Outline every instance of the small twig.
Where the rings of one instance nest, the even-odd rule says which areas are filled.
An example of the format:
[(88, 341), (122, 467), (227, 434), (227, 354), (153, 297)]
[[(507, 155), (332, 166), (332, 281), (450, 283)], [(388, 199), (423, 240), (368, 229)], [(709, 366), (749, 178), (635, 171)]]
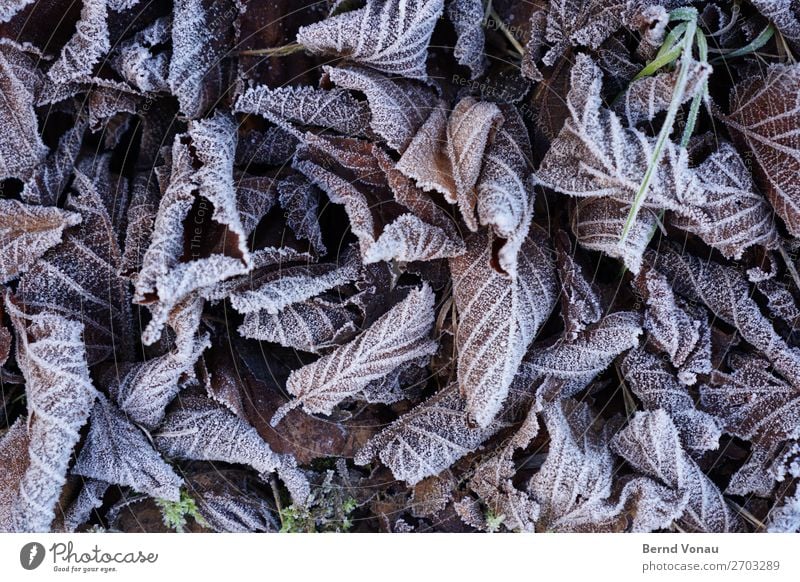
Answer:
[(305, 48), (302, 44), (295, 42), (283, 46), (260, 49), (254, 49), (239, 51), (239, 56), (287, 56), (299, 52)]
[(278, 514), (281, 524), (282, 529), (284, 525), (283, 511), (283, 507), (280, 498), (280, 494), (277, 482), (274, 473), (270, 478), (270, 484), (273, 494), (275, 501)]
[(508, 28), (505, 23), (491, 5), (490, 2), (490, 14), (492, 18), (498, 25), (498, 27), (503, 33), (521, 57), (525, 55), (525, 50)]
[(780, 240), (777, 246), (779, 253), (783, 259), (790, 274), (797, 288), (800, 288), (800, 275), (797, 270), (793, 260), (784, 247), (784, 246)]

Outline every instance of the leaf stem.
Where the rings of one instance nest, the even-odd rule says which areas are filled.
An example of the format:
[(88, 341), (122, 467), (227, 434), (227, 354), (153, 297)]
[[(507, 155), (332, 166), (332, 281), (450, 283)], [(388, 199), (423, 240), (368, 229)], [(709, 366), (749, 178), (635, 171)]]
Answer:
[[(656, 143), (651, 159), (644, 176), (635, 196), (621, 235), (620, 242), (624, 242), (628, 235), (644, 202), (655, 171), (660, 162), (665, 144), (672, 130), (679, 106), (682, 100), (688, 78), (688, 74), (697, 24), (696, 20), (697, 12), (694, 10), (694, 19), (687, 21), (687, 28), (683, 38), (683, 50), (678, 76), (667, 113)], [(679, 9), (682, 15), (687, 10)]]
[(296, 41), (283, 46), (260, 49), (254, 49), (239, 51), (238, 56), (287, 56), (303, 50), (304, 46)]

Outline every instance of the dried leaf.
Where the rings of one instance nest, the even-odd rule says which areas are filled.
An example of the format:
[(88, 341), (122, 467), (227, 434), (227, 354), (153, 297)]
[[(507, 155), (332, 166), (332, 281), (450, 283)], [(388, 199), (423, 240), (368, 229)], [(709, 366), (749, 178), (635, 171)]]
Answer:
[(325, 66), (323, 69), (327, 78), (339, 87), (364, 93), (368, 99), (371, 116), (369, 124), (373, 131), (385, 140), (389, 147), (401, 153), (405, 150), (416, 133), (437, 103), (437, 96), (432, 89), (412, 80), (388, 77), (364, 67), (335, 67)]
[(3, 37), (0, 41), (0, 120), (0, 125), (3, 129), (0, 141), (0, 180), (7, 178), (17, 178), (24, 181), (30, 178), (46, 153), (47, 149), (40, 136), (36, 114), (34, 109), (43, 81), (42, 76), (36, 68), (37, 55), (27, 53), (23, 47)]
[(34, 1), (32, 0), (9, 0), (0, 10), (0, 23), (5, 23), (12, 19), (16, 14), (20, 12), (28, 5)]
[(152, 447), (142, 431), (138, 428), (112, 403), (101, 394), (91, 411), (89, 432), (72, 470), (74, 474), (108, 483), (131, 487), (135, 491), (155, 497), (175, 501), (180, 500), (180, 488), (183, 481)]
[(234, 0), (213, 1), (209, 0), (176, 0), (173, 12), (172, 39), (172, 52), (167, 80), (172, 93), (178, 98), (181, 111), (190, 118), (195, 119), (200, 117), (221, 98), (230, 87), (227, 54), (235, 38), (233, 25), (239, 13), (240, 4)]
[(274, 453), (253, 428), (224, 407), (206, 398), (192, 396), (181, 398), (181, 407), (169, 414), (154, 435), (155, 445), (163, 454), (172, 457), (195, 460), (218, 461), (248, 465), (264, 476), (276, 471), (285, 483), (296, 503), (302, 506), (309, 494), (309, 484), (297, 468), (293, 458)]
[(725, 143), (695, 170), (707, 200), (702, 209), (710, 218), (710, 222), (699, 223), (691, 218), (676, 216), (671, 222), (680, 228), (699, 235), (708, 245), (719, 250), (726, 258), (739, 260), (747, 248), (756, 245), (773, 248), (777, 240), (774, 216), (766, 201), (754, 189), (751, 176), (742, 159), (733, 147)]
[(66, 205), (69, 210), (79, 213), (82, 219), (79, 227), (67, 233), (64, 242), (45, 253), (22, 277), (17, 294), (29, 313), (48, 312), (57, 313), (85, 325), (84, 338), (90, 363), (102, 361), (113, 354), (128, 360), (132, 344), (132, 319), (130, 309), (130, 294), (127, 280), (120, 276), (121, 256), (117, 232), (109, 210), (119, 192), (113, 190), (115, 186), (103, 161), (94, 175), (83, 173), (90, 168), (76, 169), (73, 186), (77, 192), (70, 195)]
[(73, 449), (80, 439), (79, 430), (87, 421), (96, 393), (90, 378), (83, 339), (83, 325), (56, 314), (46, 312), (31, 316), (23, 314), (8, 300), (6, 304), (17, 332), (18, 345), (17, 362), (25, 377), (28, 409), (27, 433), (28, 445), (28, 464), (18, 484), (16, 499), (11, 510), (10, 522), (2, 528), (13, 531), (41, 532), (48, 531), (55, 516), (55, 508), (63, 485)]
[(735, 326), (744, 339), (770, 359), (776, 369), (788, 379), (800, 377), (800, 351), (788, 345), (774, 329), (770, 321), (765, 318), (753, 298), (746, 279), (738, 270), (712, 261), (704, 262), (690, 254), (679, 254), (673, 249), (665, 247), (659, 255), (648, 254), (648, 261), (665, 275), (675, 290), (693, 301), (701, 301), (718, 317), (729, 324)]
[(612, 439), (612, 449), (634, 467), (669, 487), (685, 493), (688, 497), (688, 505), (677, 522), (684, 530), (696, 532), (733, 532), (741, 529), (741, 523), (728, 507), (719, 489), (703, 472), (700, 468), (682, 449), (677, 430), (666, 412), (660, 409), (654, 411), (638, 412), (623, 430)]
[(588, 327), (572, 341), (558, 341), (552, 345), (541, 349), (533, 349), (525, 359), (523, 364), (524, 374), (532, 379), (550, 376), (565, 381), (561, 390), (562, 397), (567, 397), (583, 389), (619, 355), (638, 345), (638, 338), (642, 331), (640, 324), (640, 316), (634, 312), (621, 311), (606, 315), (599, 322)]
[(128, 83), (142, 92), (154, 92), (169, 91), (169, 85), (167, 79), (169, 72), (169, 56), (167, 52), (159, 50), (160, 46), (165, 44), (170, 40), (171, 32), (171, 22), (169, 18), (163, 17), (156, 20), (148, 27), (136, 33), (133, 37), (122, 42), (116, 50), (116, 54), (112, 61), (115, 68)]
[(355, 324), (356, 316), (346, 305), (331, 302), (321, 298), (313, 298), (302, 302), (293, 304), (285, 307), (275, 314), (271, 314), (264, 310), (246, 314), (243, 323), (238, 329), (239, 334), (245, 337), (279, 344), (283, 346), (313, 353), (319, 353), (323, 350), (337, 345), (357, 332)]
[(564, 336), (569, 341), (574, 341), (577, 337), (587, 326), (595, 323), (601, 319), (602, 313), (599, 299), (592, 285), (584, 276), (580, 265), (576, 262), (571, 253), (571, 245), (568, 235), (563, 231), (559, 231), (555, 236), (556, 259), (556, 265), (561, 287), (560, 300), (562, 318), (564, 322)]
[(453, 53), (459, 64), (469, 67), (473, 79), (481, 76), (486, 69), (488, 62), (485, 54), (484, 13), (483, 3), (479, 0), (452, 0), (447, 6), (447, 15), (453, 24), (458, 38)]
[(471, 419), (482, 427), (488, 427), (501, 408), (524, 355), (543, 323), (547, 320), (556, 300), (556, 285), (554, 268), (548, 249), (533, 236), (528, 237), (521, 250), (517, 277), (513, 280), (499, 273), (491, 267), (492, 243), (485, 233), (479, 232), (467, 239), (467, 254), (450, 260), (453, 283), (453, 293), (458, 316), (456, 341), (458, 353), (458, 380), (460, 388), (467, 399), (467, 410)]
[[(572, 84), (567, 100), (570, 116), (542, 162), (536, 177), (541, 183), (563, 194), (581, 197), (607, 197), (626, 204), (632, 204), (652, 158), (656, 140), (633, 128), (624, 128), (615, 114), (602, 107), (601, 89), (602, 77), (600, 70), (590, 57), (579, 53), (571, 73)], [(668, 141), (664, 146), (660, 163), (655, 167), (644, 201), (644, 207), (670, 209), (677, 214), (690, 216), (699, 222), (703, 220), (702, 204), (705, 198), (696, 177), (688, 168), (688, 157), (685, 150)]]
[(297, 41), (313, 53), (327, 55), (339, 55), (386, 73), (400, 75), (409, 78), (427, 80), (426, 64), (427, 50), (434, 27), (443, 12), (443, 0), (368, 0), (365, 7), (340, 14), (308, 26), (301, 27), (297, 35)]
[(85, 479), (77, 497), (70, 505), (64, 513), (62, 522), (54, 524), (54, 530), (69, 533), (73, 533), (90, 519), (94, 511), (103, 505), (103, 497), (110, 486), (107, 482), (91, 479)]
[(61, 242), (64, 230), (81, 222), (81, 214), (50, 207), (31, 206), (15, 200), (4, 199), (0, 201), (0, 246), (2, 253), (0, 260), (0, 283), (5, 283), (15, 278), (27, 270), (48, 250)]
[(412, 290), (404, 300), (396, 305), (352, 341), (314, 362), (292, 372), (287, 382), (286, 391), (297, 397), (280, 408), (270, 422), (275, 427), (288, 411), (301, 405), (307, 413), (331, 414), (336, 405), (361, 391), (371, 382), (387, 375), (404, 363), (432, 354), (436, 349), (436, 343), (428, 338), (434, 319), (434, 293), (426, 283), (422, 288)]
[(145, 253), (150, 244), (154, 222), (158, 207), (158, 188), (155, 180), (150, 176), (139, 174), (134, 179), (130, 203), (127, 213), (127, 225), (125, 235), (124, 251), (121, 258), (120, 273), (125, 276), (134, 277), (142, 267)]
[(25, 184), (20, 196), (24, 202), (49, 206), (55, 206), (67, 185), (80, 152), (81, 144), (87, 127), (88, 121), (79, 117), (73, 126), (62, 135), (56, 149), (49, 152), (42, 162), (38, 164), (33, 175)]
[(210, 528), (217, 532), (238, 533), (263, 532), (276, 532), (279, 528), (274, 515), (275, 511), (249, 484), (249, 480), (228, 471), (222, 472), (205, 473), (190, 476), (187, 487), (197, 503), (198, 509)]
[(84, 80), (91, 77), (96, 66), (110, 49), (107, 0), (83, 0), (83, 6), (80, 19), (76, 25), (76, 30), (73, 36), (62, 49), (61, 56), (51, 67), (48, 72), (48, 76), (56, 83), (63, 84), (80, 80)]
[(327, 255), (327, 249), (324, 244), (319, 223), (317, 216), (319, 204), (319, 190), (310, 182), (301, 175), (292, 175), (279, 182), (277, 186), (280, 204), (287, 214), (286, 220), (288, 225), (297, 237), (308, 240), (319, 255)]
[(797, 5), (796, 0), (753, 0), (752, 4), (758, 11), (773, 23), (783, 37), (794, 50), (800, 50), (800, 9)]
[(595, 49), (621, 26), (621, 17), (626, 4), (620, 0), (605, 2), (601, 0), (582, 1), (578, 0), (551, 0), (547, 16), (546, 40), (554, 45), (543, 58), (544, 63), (549, 66), (553, 65), (570, 46), (585, 46)]
[(731, 114), (724, 119), (735, 140), (749, 150), (753, 155), (760, 184), (777, 213), (783, 219), (792, 236), (800, 236), (800, 184), (794, 178), (800, 170), (800, 97), (800, 65), (787, 65), (773, 64), (767, 71), (736, 85), (731, 97)]
[(501, 270), (514, 277), (517, 269), (517, 255), (529, 231), (533, 212), (533, 187), (530, 179), (532, 170), (532, 153), (527, 130), (519, 112), (513, 105), (506, 104), (499, 107), (505, 121), (495, 132), (493, 141), (486, 150), (480, 176), (477, 183), (477, 212), (481, 226), (489, 226), (498, 239), (497, 262)]
[(349, 136), (363, 135), (369, 121), (369, 109), (366, 104), (356, 99), (347, 91), (342, 89), (322, 90), (307, 86), (272, 88), (262, 85), (247, 89), (237, 100), (235, 111), (260, 115), (282, 126), (288, 122), (322, 127)]

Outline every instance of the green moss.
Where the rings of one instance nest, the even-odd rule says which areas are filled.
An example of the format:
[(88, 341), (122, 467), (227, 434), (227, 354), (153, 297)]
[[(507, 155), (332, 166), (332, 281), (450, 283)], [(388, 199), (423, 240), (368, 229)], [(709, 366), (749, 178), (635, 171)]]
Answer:
[(200, 525), (204, 527), (208, 527), (207, 523), (200, 513), (195, 501), (186, 491), (181, 490), (179, 502), (162, 499), (156, 499), (156, 503), (161, 511), (164, 524), (177, 532), (184, 532), (187, 524), (187, 517), (191, 517)]

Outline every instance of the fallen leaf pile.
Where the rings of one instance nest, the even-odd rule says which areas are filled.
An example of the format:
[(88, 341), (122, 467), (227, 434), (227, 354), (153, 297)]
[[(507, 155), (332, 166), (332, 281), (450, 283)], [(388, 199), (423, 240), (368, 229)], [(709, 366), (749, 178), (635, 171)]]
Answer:
[(267, 531), (784, 532), (800, 530), (800, 275), (800, 5), (797, 1), (577, 0), (276, 0), (81, 0), (15, 0), (0, 10), (0, 531)]

